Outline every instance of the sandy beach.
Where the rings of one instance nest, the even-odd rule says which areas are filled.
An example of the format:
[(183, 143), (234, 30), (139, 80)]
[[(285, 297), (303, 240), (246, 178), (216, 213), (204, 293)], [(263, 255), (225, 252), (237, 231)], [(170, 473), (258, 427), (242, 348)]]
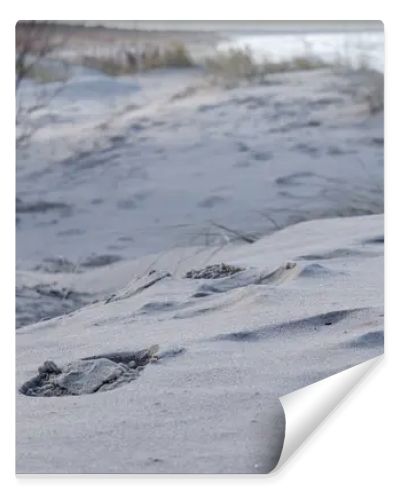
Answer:
[[(73, 62), (66, 82), (39, 83), (26, 78), (18, 92), (22, 103), (35, 103), (45, 92), (52, 97), (16, 128), (22, 139), (17, 148), (16, 390), (17, 416), (17, 473), (265, 473), (271, 471), (279, 459), (286, 425), (278, 397), (383, 353), (383, 143), (382, 74), (375, 69), (325, 65), (305, 70), (274, 72), (252, 81), (222, 82), (212, 78), (201, 64), (114, 76)], [(168, 34), (174, 40), (179, 34), (199, 56), (227, 37), (216, 29), (210, 36), (200, 31)], [(112, 38), (119, 29), (93, 29), (91, 37), (106, 32)]]

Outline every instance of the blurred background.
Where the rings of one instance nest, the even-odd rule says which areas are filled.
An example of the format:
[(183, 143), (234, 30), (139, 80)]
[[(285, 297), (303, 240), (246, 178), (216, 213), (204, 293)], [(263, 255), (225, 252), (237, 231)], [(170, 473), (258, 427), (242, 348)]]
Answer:
[(379, 213), (383, 212), (383, 174), (384, 36), (382, 23), (369, 21), (289, 22), (248, 21), (244, 22), (80, 21), (21, 21), (16, 25), (17, 249), (17, 325), (21, 325), (66, 312), (101, 297), (101, 293), (66, 284), (70, 275), (76, 275), (126, 259), (167, 251), (173, 247), (209, 247), (216, 250), (229, 243), (255, 241), (262, 236), (303, 220)]

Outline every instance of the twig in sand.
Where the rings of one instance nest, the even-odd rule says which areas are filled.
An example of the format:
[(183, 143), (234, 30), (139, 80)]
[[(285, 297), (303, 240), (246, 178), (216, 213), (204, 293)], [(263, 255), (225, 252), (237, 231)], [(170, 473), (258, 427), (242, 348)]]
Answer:
[(229, 228), (219, 223), (213, 222), (215, 221), (210, 221), (211, 224), (216, 227), (234, 235), (240, 239), (241, 240), (251, 244), (255, 242), (256, 238), (253, 236), (239, 232), (240, 231), (230, 228)]
[(260, 215), (264, 217), (272, 223), (275, 228), (275, 229), (280, 230), (282, 229), (282, 226), (277, 223), (275, 219), (274, 219), (268, 214), (262, 211), (257, 211)]

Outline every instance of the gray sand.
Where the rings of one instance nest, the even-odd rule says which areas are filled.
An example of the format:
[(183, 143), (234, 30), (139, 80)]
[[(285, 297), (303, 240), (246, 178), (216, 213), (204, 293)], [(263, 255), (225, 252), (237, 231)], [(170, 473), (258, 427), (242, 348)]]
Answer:
[[(221, 86), (209, 81), (200, 69), (160, 70), (140, 75), (111, 78), (100, 73), (75, 67), (73, 77), (45, 108), (31, 117), (33, 134), (27, 144), (17, 149), (17, 417), (17, 473), (269, 472), (278, 461), (284, 436), (284, 418), (278, 397), (378, 355), (383, 351), (383, 112), (370, 107), (377, 75), (373, 72), (331, 69), (277, 74), (251, 84)], [(31, 104), (43, 87), (24, 81), (21, 96)]]
[[(50, 358), (59, 366), (87, 357), (144, 349), (155, 343), (170, 354), (147, 366), (137, 378), (112, 390), (79, 396), (39, 397), (17, 396), (17, 472), (145, 472), (268, 472), (279, 458), (284, 432), (284, 417), (277, 397), (383, 353), (383, 243), (371, 243), (383, 234), (383, 217), (378, 215), (301, 223), (265, 237), (254, 244), (229, 245), (209, 261), (210, 249), (186, 249), (186, 259), (182, 263), (182, 251), (178, 249), (160, 257), (158, 267), (177, 271), (134, 294), (148, 273), (148, 258), (114, 264), (114, 286), (122, 286), (118, 266), (123, 266), (123, 279), (132, 278), (117, 300), (90, 305), (70, 314), (19, 329), (17, 337), (17, 383), (19, 387), (37, 373), (37, 368)], [(185, 277), (188, 270), (222, 262), (246, 269), (226, 278), (190, 279)], [(109, 277), (106, 269), (100, 268), (78, 278), (93, 281), (95, 273), (100, 282)], [(279, 280), (259, 280), (260, 276), (270, 276), (280, 268)], [(211, 288), (204, 297), (195, 295), (207, 285)], [(283, 267), (282, 262), (297, 264)]]

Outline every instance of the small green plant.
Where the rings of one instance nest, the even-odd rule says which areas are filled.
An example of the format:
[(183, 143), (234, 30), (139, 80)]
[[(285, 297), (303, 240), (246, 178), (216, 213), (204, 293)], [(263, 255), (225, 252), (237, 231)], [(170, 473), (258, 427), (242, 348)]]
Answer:
[(162, 60), (165, 67), (173, 67), (182, 68), (189, 67), (193, 66), (193, 62), (187, 49), (184, 44), (179, 42), (175, 42), (168, 47), (163, 54)]
[(255, 61), (249, 48), (244, 49), (230, 49), (225, 52), (218, 52), (215, 56), (207, 58), (205, 61), (206, 70), (216, 77), (230, 80), (233, 79), (250, 79), (260, 75), (260, 66)]
[(261, 61), (257, 61), (249, 48), (237, 48), (222, 52), (218, 52), (212, 57), (207, 58), (205, 61), (206, 70), (212, 75), (218, 79), (227, 80), (251, 80), (257, 78), (264, 77), (270, 74), (292, 71), (303, 71), (321, 68), (327, 66), (321, 60), (315, 57), (306, 55), (293, 58), (288, 60), (276, 61), (269, 60), (265, 58)]
[(132, 74), (143, 71), (147, 71), (160, 68), (184, 68), (194, 66), (189, 53), (185, 46), (181, 43), (176, 42), (171, 44), (164, 48), (157, 46), (150, 46), (140, 49), (134, 49), (120, 52), (110, 56), (96, 56), (88, 55), (83, 57), (81, 62), (84, 66), (101, 71), (109, 75), (114, 76)]
[(312, 56), (299, 56), (294, 58), (288, 62), (288, 69), (295, 71), (305, 71), (317, 69), (326, 67), (329, 65), (323, 62), (322, 60), (316, 57), (311, 55)]

